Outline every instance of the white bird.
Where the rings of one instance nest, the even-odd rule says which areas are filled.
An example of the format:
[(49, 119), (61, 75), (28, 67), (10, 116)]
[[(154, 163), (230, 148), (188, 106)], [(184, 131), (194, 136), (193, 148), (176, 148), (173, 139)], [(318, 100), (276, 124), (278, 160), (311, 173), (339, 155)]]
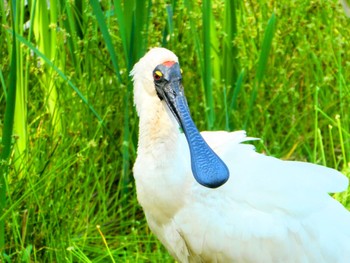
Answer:
[(231, 132), (220, 131), (199, 133), (194, 125), (190, 116), (181, 80), (181, 74), (177, 56), (169, 50), (162, 48), (153, 48), (134, 67), (131, 73), (134, 83), (134, 101), (139, 117), (139, 141), (134, 171), (138, 200), (143, 209), (150, 228), (176, 260), (180, 262), (251, 262), (265, 263), (312, 262), (323, 263), (350, 262), (350, 213), (337, 201), (327, 194), (346, 190), (349, 180), (336, 170), (309, 163), (281, 160), (256, 153), (253, 146), (241, 143), (251, 139), (243, 131)]

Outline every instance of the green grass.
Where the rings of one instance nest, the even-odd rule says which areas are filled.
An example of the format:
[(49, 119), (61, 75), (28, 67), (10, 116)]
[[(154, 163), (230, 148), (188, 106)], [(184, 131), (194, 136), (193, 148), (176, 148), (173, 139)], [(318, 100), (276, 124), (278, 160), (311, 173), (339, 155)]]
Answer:
[[(193, 118), (200, 129), (217, 129), (236, 130), (245, 128), (250, 136), (262, 138), (262, 142), (256, 144), (257, 150), (285, 159), (309, 161), (333, 167), (349, 175), (350, 145), (350, 63), (350, 19), (345, 16), (341, 6), (337, 1), (239, 1), (221, 0), (203, 1), (203, 7), (196, 1), (99, 1), (57, 1), (49, 10), (45, 8), (45, 1), (31, 0), (26, 7), (22, 1), (0, 1), (0, 81), (1, 181), (0, 196), (0, 208), (5, 207), (0, 214), (0, 262), (143, 262), (174, 262), (148, 228), (141, 209), (137, 203), (131, 168), (136, 156), (138, 121), (132, 102), (132, 83), (128, 72), (149, 47), (161, 45), (173, 50), (180, 58), (186, 92)], [(349, 193), (342, 193), (334, 196), (350, 209)], [(30, 20), (30, 28), (24, 28), (23, 24)]]

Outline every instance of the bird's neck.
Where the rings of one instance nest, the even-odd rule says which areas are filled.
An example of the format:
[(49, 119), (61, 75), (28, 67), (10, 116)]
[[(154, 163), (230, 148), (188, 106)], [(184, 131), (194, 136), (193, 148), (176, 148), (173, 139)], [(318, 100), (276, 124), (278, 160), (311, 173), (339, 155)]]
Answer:
[(166, 106), (160, 101), (158, 101), (151, 106), (153, 107), (152, 111), (147, 112), (140, 115), (139, 129), (139, 137), (138, 154), (144, 154), (142, 153), (152, 154), (160, 157), (169, 154), (173, 154), (176, 150), (177, 139), (178, 141), (180, 134), (179, 126), (170, 112)]
[(171, 113), (166, 111), (162, 101), (152, 105), (152, 111), (144, 115), (140, 114), (139, 131), (139, 140), (137, 158), (134, 168), (134, 175), (136, 180), (138, 199), (145, 211), (149, 216), (153, 215), (155, 218), (159, 218), (163, 223), (170, 219), (183, 205), (185, 196), (190, 183), (191, 177), (189, 177), (187, 172), (190, 171), (190, 159), (188, 147), (185, 141), (184, 135), (180, 133), (176, 120), (172, 117)]

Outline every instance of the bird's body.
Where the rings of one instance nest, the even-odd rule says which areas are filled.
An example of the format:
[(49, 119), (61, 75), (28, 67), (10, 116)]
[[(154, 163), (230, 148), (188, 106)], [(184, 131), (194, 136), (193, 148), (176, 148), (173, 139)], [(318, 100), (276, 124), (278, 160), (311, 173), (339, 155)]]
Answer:
[(201, 132), (203, 138), (226, 165), (230, 173), (230, 177), (226, 183), (214, 190), (198, 184), (193, 175), (195, 171), (191, 164), (192, 157), (185, 135), (179, 127), (179, 118), (155, 90), (152, 72), (160, 64), (170, 61), (177, 62), (177, 57), (167, 49), (152, 49), (133, 69), (135, 104), (140, 117), (138, 153), (134, 168), (138, 199), (144, 210), (149, 226), (172, 255), (180, 262), (284, 262), (350, 262), (350, 213), (328, 194), (345, 190), (348, 184), (347, 178), (335, 170), (310, 163), (284, 161), (256, 153), (253, 146), (241, 142), (249, 140), (243, 131), (233, 132)]

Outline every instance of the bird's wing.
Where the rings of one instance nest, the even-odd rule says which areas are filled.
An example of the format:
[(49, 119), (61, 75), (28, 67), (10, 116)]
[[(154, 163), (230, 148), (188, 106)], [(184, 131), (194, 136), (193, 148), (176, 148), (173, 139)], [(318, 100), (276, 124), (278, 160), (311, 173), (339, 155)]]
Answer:
[(245, 131), (231, 132), (218, 131), (220, 132), (201, 132), (202, 135), (209, 145), (224, 161), (229, 168), (233, 178), (229, 184), (231, 189), (232, 185), (238, 183), (232, 181), (235, 179), (243, 183), (248, 187), (260, 188), (264, 185), (264, 189), (275, 189), (279, 192), (289, 189), (294, 186), (298, 188), (302, 187), (308, 190), (313, 190), (317, 192), (330, 193), (340, 192), (346, 190), (348, 185), (348, 179), (341, 173), (333, 169), (318, 165), (304, 162), (290, 161), (285, 161), (261, 154), (255, 152), (254, 146), (241, 143), (247, 141), (256, 140), (256, 138), (246, 137)]
[[(217, 153), (223, 160), (229, 168), (230, 172), (230, 179), (219, 191), (228, 196), (233, 200), (239, 202), (243, 202), (262, 210), (279, 209), (290, 213), (299, 214), (297, 213), (306, 214), (322, 206), (324, 201), (326, 201), (330, 198), (328, 194), (343, 191), (348, 187), (348, 178), (338, 171), (322, 166), (305, 162), (285, 161), (272, 157), (257, 153), (251, 145), (240, 143), (249, 140), (243, 132), (220, 132), (215, 136), (216, 132), (208, 132), (203, 134), (205, 139), (209, 138), (208, 143)], [(224, 141), (224, 143), (214, 140), (215, 137)]]
[(203, 260), (212, 258), (214, 251), (222, 251), (214, 256), (217, 261), (229, 262), (235, 260), (239, 262), (305, 262), (337, 262), (348, 262), (350, 258), (350, 213), (327, 193), (341, 191), (347, 187), (348, 181), (344, 175), (332, 169), (309, 163), (284, 161), (256, 153), (252, 146), (239, 143), (248, 139), (243, 132), (234, 133), (218, 132), (204, 132), (203, 136), (208, 143), (224, 161), (230, 170), (230, 179), (225, 185), (217, 189), (207, 189), (197, 184), (193, 184), (192, 195), (187, 204), (177, 214), (172, 223), (188, 245), (190, 254), (202, 255)]

